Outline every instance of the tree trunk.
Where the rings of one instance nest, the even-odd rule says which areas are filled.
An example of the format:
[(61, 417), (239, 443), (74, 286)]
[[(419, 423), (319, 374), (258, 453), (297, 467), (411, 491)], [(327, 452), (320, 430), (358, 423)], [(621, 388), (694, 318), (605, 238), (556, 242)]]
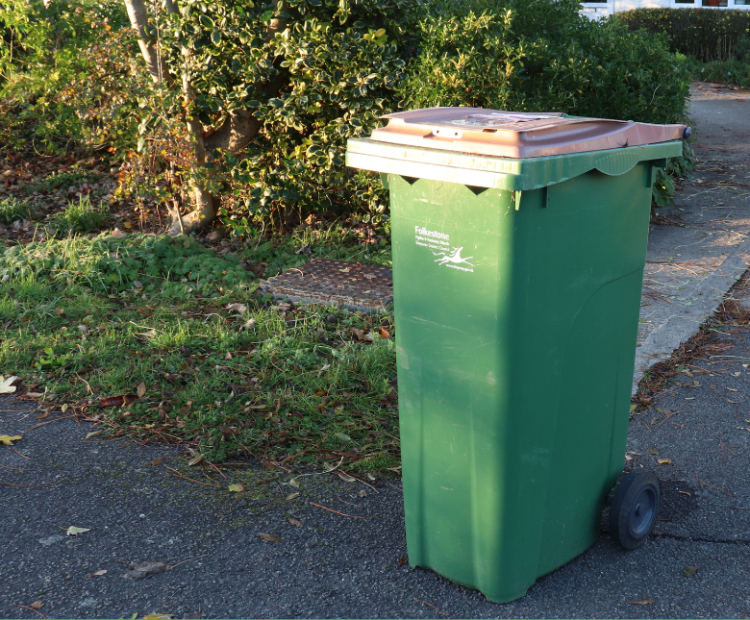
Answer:
[[(192, 143), (196, 166), (201, 167), (205, 164), (207, 150), (220, 149), (236, 154), (248, 145), (262, 127), (262, 123), (255, 118), (250, 110), (239, 110), (230, 114), (214, 133), (205, 138), (202, 125), (196, 117), (186, 119), (188, 138)], [(173, 80), (164, 62), (147, 33), (148, 19), (145, 0), (125, 0), (132, 27), (137, 33), (139, 46), (149, 72), (155, 83), (165, 82), (172, 85)], [(193, 181), (192, 186), (195, 202), (195, 209), (184, 216), (180, 214), (178, 203), (171, 208), (172, 221), (166, 232), (172, 236), (190, 233), (211, 223), (216, 215), (216, 198), (199, 182)], [(182, 78), (182, 89), (187, 111), (195, 97), (185, 65)], [(277, 33), (286, 29), (286, 20), (276, 18), (270, 21), (265, 40), (270, 41)], [(277, 96), (286, 82), (286, 78), (279, 78), (262, 89), (271, 97)], [(165, 0), (165, 7), (170, 14), (178, 12), (174, 0)], [(276, 11), (284, 9), (284, 0), (276, 0)], [(189, 52), (185, 47), (182, 52), (186, 66)]]
[(132, 27), (136, 31), (138, 38), (138, 43), (150, 74), (155, 83), (169, 80), (169, 74), (164, 62), (146, 31), (148, 24), (148, 18), (144, 0), (125, 0), (125, 3)]

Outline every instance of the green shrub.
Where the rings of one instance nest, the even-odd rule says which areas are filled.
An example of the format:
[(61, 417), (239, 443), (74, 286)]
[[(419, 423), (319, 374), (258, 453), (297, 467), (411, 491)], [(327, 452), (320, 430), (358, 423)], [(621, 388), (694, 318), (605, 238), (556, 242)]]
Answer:
[(100, 229), (108, 223), (110, 217), (108, 209), (101, 202), (98, 208), (93, 205), (88, 195), (80, 198), (78, 202), (69, 202), (65, 210), (54, 214), (50, 216), (49, 220), (51, 227), (62, 233), (86, 233)]
[(741, 59), (748, 52), (750, 32), (750, 12), (717, 10), (711, 9), (685, 9), (673, 8), (653, 9), (643, 8), (617, 14), (611, 19), (624, 23), (632, 30), (644, 29), (652, 33), (669, 35), (671, 51), (693, 56), (705, 62), (714, 60), (723, 61), (736, 57)]
[(523, 111), (559, 111), (577, 115), (662, 123), (676, 122), (684, 117), (688, 93), (689, 75), (685, 62), (668, 51), (665, 38), (627, 30), (620, 22), (591, 21), (578, 13), (578, 3), (567, 0), (538, 0), (531, 4), (517, 0), (458, 0), (440, 5), (437, 15), (424, 20), (420, 26), (422, 50), (401, 89), (406, 107), (451, 106), (468, 106)]
[(94, 149), (124, 150), (134, 144), (138, 121), (139, 98), (153, 90), (149, 80), (132, 61), (137, 49), (122, 0), (80, 0), (74, 3), (52, 2), (45, 6), (43, 0), (5, 0), (3, 18), (6, 23), (6, 35), (12, 44), (0, 46), (0, 138), (4, 138), (0, 146), (18, 144), (20, 136), (47, 150), (66, 153), (72, 145)]

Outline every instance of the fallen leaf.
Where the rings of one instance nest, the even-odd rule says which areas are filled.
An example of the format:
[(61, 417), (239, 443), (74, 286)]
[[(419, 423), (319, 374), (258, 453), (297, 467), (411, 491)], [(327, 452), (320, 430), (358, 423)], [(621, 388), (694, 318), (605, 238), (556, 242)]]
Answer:
[(173, 618), (176, 616), (169, 614), (161, 614), (156, 612), (143, 616), (143, 620), (168, 620)]
[(658, 455), (659, 453), (658, 451), (651, 449), (648, 451), (653, 455)]
[(297, 527), (302, 527), (303, 523), (298, 520), (293, 518), (288, 518), (288, 522), (293, 525)]
[(141, 289), (143, 288), (143, 284), (141, 281), (137, 280), (136, 280), (134, 281), (133, 282), (133, 288), (136, 289)]
[(86, 576), (90, 578), (92, 577), (96, 577), (105, 575), (108, 571), (106, 569), (102, 569), (94, 572)]
[(668, 458), (665, 458), (661, 459), (657, 459), (657, 463), (661, 465), (671, 464), (672, 462), (672, 460)]
[(125, 395), (109, 397), (102, 399), (99, 403), (99, 408), (103, 408), (113, 406), (124, 406), (130, 404), (134, 402), (138, 399), (137, 395), (131, 394), (125, 394)]
[(198, 454), (189, 461), (188, 464), (189, 466), (193, 466), (198, 464), (202, 462), (204, 459), (204, 455), (202, 454)]
[(34, 392), (27, 392), (26, 395), (27, 397), (34, 398), (38, 398), (44, 396), (44, 393)]
[(677, 491), (681, 494), (686, 495), (690, 497), (692, 497), (691, 493), (683, 491)]
[(633, 601), (629, 604), (634, 605), (649, 605), (655, 603), (654, 599), (645, 599), (643, 600), (639, 600)]
[(102, 431), (95, 431), (88, 433), (85, 437), (85, 439), (90, 439), (90, 438), (98, 436), (102, 434)]
[(127, 237), (127, 234), (117, 228), (115, 228), (112, 233), (111, 236), (116, 239), (121, 239)]
[(349, 273), (350, 271), (350, 269), (348, 268), (343, 268), (338, 270), (341, 272), (344, 273)]
[(235, 312), (239, 314), (244, 314), (248, 312), (247, 305), (240, 303), (230, 303), (225, 306), (225, 309)]
[(694, 575), (697, 571), (698, 570), (698, 566), (692, 566), (690, 567), (686, 567), (683, 571), (684, 575), (689, 577)]
[(351, 441), (351, 437), (343, 432), (339, 432), (334, 434), (334, 436), (338, 439), (343, 442), (346, 442)]
[(141, 382), (138, 386), (136, 391), (139, 398), (141, 398), (145, 395), (146, 389), (145, 383)]
[(169, 565), (161, 562), (148, 562), (139, 564), (131, 563), (129, 566), (130, 570), (123, 575), (123, 578), (131, 580), (135, 580), (144, 579), (154, 575), (165, 571), (169, 569)]
[(244, 487), (240, 484), (233, 484), (229, 485), (228, 490), (231, 492), (240, 492), (244, 490)]
[(376, 479), (376, 478), (373, 474), (368, 472), (366, 475), (369, 480), (374, 482)]
[(43, 601), (35, 601), (30, 605), (33, 609), (38, 610), (42, 608), (44, 604)]
[(362, 498), (367, 497), (367, 492), (363, 489), (358, 492), (358, 497)]
[(67, 529), (66, 534), (68, 536), (77, 536), (82, 533), (84, 533), (90, 531), (90, 529), (88, 528), (82, 528), (74, 526), (71, 526)]
[(291, 501), (299, 497), (300, 495), (300, 493), (299, 492), (295, 492), (290, 494), (285, 498), (285, 501)]
[(338, 477), (343, 481), (348, 483), (352, 483), (356, 482), (356, 479), (343, 473), (339, 472)]
[(16, 391), (16, 387), (11, 385), (20, 377), (12, 376), (8, 376), (7, 378), (3, 378), (0, 374), (0, 393), (12, 393)]
[(289, 485), (294, 488), (299, 488), (299, 482), (295, 479), (297, 478), (293, 478), (289, 481)]
[(14, 436), (2, 435), (0, 435), (0, 443), (2, 443), (9, 446), (15, 441), (20, 441), (23, 437), (19, 435)]
[(385, 339), (389, 339), (390, 337), (390, 333), (387, 329), (383, 328), (380, 329), (380, 334), (381, 338)]
[(267, 541), (272, 542), (284, 542), (279, 538), (273, 535), (268, 534), (264, 533), (259, 533), (258, 536)]
[(124, 228), (129, 229), (133, 228), (132, 227), (132, 223), (128, 222), (124, 222), (123, 224)]

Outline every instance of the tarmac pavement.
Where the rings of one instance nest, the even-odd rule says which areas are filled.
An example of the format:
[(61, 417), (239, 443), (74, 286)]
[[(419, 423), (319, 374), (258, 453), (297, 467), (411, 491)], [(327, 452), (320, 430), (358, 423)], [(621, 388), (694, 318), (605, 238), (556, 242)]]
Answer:
[[(663, 503), (657, 531), (639, 550), (624, 552), (603, 533), (593, 547), (558, 570), (539, 579), (524, 598), (502, 605), (490, 603), (478, 592), (452, 583), (429, 570), (409, 568), (404, 534), (402, 491), (396, 481), (346, 482), (332, 473), (297, 477), (280, 469), (267, 470), (245, 466), (210, 481), (174, 450), (87, 435), (97, 429), (87, 422), (38, 420), (32, 403), (9, 397), (0, 399), (0, 434), (24, 436), (13, 447), (0, 444), (0, 618), (127, 618), (157, 613), (183, 617), (439, 618), (586, 617), (617, 618), (750, 617), (750, 364), (750, 326), (717, 324), (702, 348), (703, 356), (692, 362), (654, 397), (653, 407), (631, 419), (628, 443), (628, 468), (653, 470), (662, 481)], [(708, 256), (692, 255), (705, 266), (702, 282), (677, 283), (682, 269), (654, 282), (647, 297), (663, 314), (641, 315), (655, 327), (642, 337), (640, 350), (659, 340), (652, 333), (668, 334), (681, 316), (704, 322), (716, 307), (709, 303), (693, 315), (687, 290), (701, 298), (715, 288), (723, 296), (745, 268), (744, 218), (731, 219), (748, 201), (743, 190), (750, 136), (738, 150), (716, 151), (723, 161), (730, 151), (737, 155), (723, 180), (710, 177), (708, 168), (718, 163), (704, 154), (695, 178), (711, 183), (709, 197), (687, 215), (683, 196), (668, 214), (683, 215), (682, 225), (651, 230), (664, 255), (682, 258), (665, 240), (674, 229), (688, 235), (710, 231), (718, 245), (696, 243)], [(730, 103), (704, 105), (692, 104), (701, 140)], [(243, 484), (244, 492), (229, 492), (230, 483)], [(650, 245), (649, 264), (673, 266), (656, 261)], [(88, 530), (67, 536), (70, 525)], [(728, 242), (736, 225), (739, 236), (734, 244)]]

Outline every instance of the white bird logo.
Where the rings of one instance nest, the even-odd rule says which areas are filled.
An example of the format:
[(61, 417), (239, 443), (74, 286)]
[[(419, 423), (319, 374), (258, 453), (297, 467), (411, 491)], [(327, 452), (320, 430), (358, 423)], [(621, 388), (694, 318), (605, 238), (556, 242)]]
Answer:
[(444, 252), (432, 254), (436, 256), (441, 256), (443, 257), (435, 260), (440, 265), (444, 265), (448, 263), (457, 264), (467, 264), (472, 267), (474, 264), (467, 262), (474, 257), (461, 257), (461, 252), (464, 247), (454, 248), (452, 253), (448, 255)]

